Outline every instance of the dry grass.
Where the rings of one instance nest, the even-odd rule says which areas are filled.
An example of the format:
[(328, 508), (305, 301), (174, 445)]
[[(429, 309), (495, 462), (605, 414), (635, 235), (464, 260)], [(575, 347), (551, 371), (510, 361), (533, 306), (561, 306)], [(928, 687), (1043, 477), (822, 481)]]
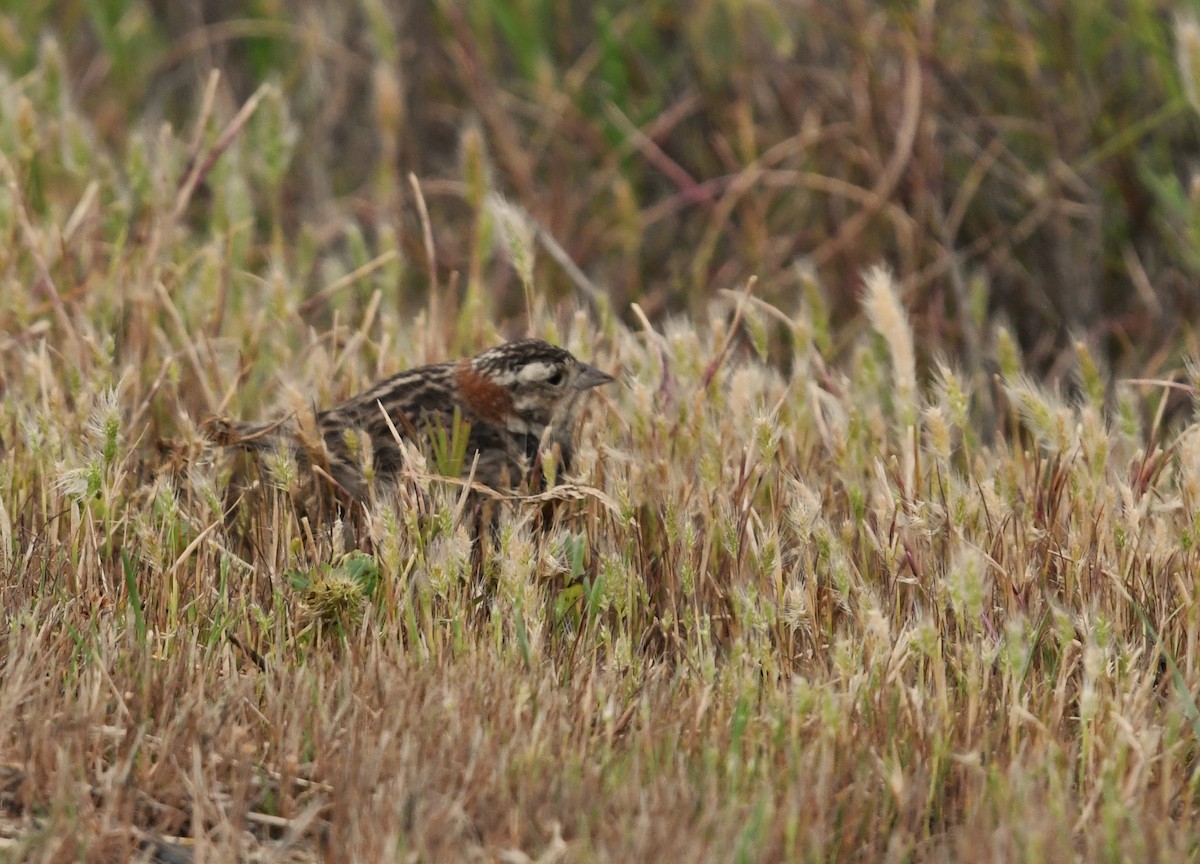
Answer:
[[(721, 860), (1183, 860), (1200, 850), (1197, 814), (1200, 426), (1164, 422), (1165, 390), (1195, 396), (1193, 365), (1166, 381), (1109, 380), (1087, 346), (1074, 346), (1070, 399), (1032, 377), (1008, 329), (982, 325), (977, 348), (996, 376), (924, 360), (941, 347), (916, 340), (897, 282), (884, 267), (865, 272), (864, 311), (849, 328), (831, 330), (830, 289), (814, 274), (792, 293), (745, 284), (675, 319), (617, 307), (588, 282), (567, 302), (549, 300), (520, 210), (497, 204), (479, 126), (462, 133), (461, 213), (445, 242), (416, 184), (407, 205), (415, 235), (381, 215), (366, 231), (341, 208), (332, 241), (312, 222), (290, 233), (282, 188), (297, 146), (288, 98), (269, 86), (226, 117), (208, 101), (179, 133), (142, 126), (125, 149), (98, 148), (95, 119), (73, 105), (53, 43), (27, 76), (0, 81), (0, 391), (0, 608), (8, 628), (0, 647), (0, 856), (33, 861)], [(528, 330), (620, 374), (586, 415), (576, 468), (544, 526), (544, 499), (506, 502), (481, 591), (453, 485), (416, 468), (394, 494), (380, 494), (358, 525), (363, 552), (347, 551), (341, 529), (302, 521), (288, 492), (298, 480), (283, 459), (264, 467), (254, 499), (232, 512), (225, 491), (232, 467), (204, 444), (199, 424), (218, 411), (257, 417), (329, 403), (385, 373), (476, 349)], [(517, 315), (503, 322), (487, 285), (516, 278)], [(446, 246), (464, 252), (462, 287), (435, 262)], [(521, 228), (495, 249), (498, 212)], [(424, 300), (397, 288), (419, 279), (432, 289)]]

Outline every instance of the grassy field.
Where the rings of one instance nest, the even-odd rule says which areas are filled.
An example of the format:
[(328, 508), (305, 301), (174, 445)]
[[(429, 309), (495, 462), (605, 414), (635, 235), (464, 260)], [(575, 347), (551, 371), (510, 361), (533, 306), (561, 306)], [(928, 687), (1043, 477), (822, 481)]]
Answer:
[[(696, 3), (254, 3), (237, 19), (212, 3), (0, 3), (0, 719), (0, 861), (1146, 861), (1200, 859), (1200, 426), (1196, 422), (1200, 185), (1193, 174), (1200, 112), (1200, 26), (1169, 3), (848, 3), (706, 0)], [(458, 486), (439, 478), (434, 456), (372, 502), (355, 536), (299, 517), (297, 466), (272, 461), (240, 506), (229, 492), (233, 462), (206, 444), (201, 425), (214, 414), (261, 419), (328, 405), (399, 369), (467, 354), (526, 333), (554, 341), (619, 378), (588, 403), (574, 473), (547, 495), (506, 499), (480, 587)]]

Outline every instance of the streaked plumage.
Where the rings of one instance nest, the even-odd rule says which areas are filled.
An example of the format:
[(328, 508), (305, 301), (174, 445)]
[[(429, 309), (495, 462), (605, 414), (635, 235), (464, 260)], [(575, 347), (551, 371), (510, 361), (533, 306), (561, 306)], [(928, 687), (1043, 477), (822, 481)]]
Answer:
[[(429, 365), (408, 370), (384, 380), (335, 407), (315, 415), (324, 453), (313, 453), (312, 443), (305, 447), (293, 421), (259, 424), (220, 420), (210, 421), (209, 434), (216, 444), (260, 451), (277, 451), (282, 441), (292, 448), (302, 464), (320, 464), (346, 495), (364, 498), (368, 486), (363, 469), (367, 451), (376, 482), (392, 482), (403, 468), (403, 456), (396, 435), (423, 446), (439, 428), (449, 435), (455, 427), (456, 410), (467, 432), (464, 474), (478, 457), (475, 479), (494, 488), (511, 488), (526, 478), (541, 452), (557, 445), (562, 466), (569, 470), (573, 453), (573, 435), (578, 406), (588, 390), (614, 380), (611, 376), (575, 358), (570, 352), (538, 339), (510, 342), (462, 360)], [(365, 434), (369, 451), (361, 443)]]

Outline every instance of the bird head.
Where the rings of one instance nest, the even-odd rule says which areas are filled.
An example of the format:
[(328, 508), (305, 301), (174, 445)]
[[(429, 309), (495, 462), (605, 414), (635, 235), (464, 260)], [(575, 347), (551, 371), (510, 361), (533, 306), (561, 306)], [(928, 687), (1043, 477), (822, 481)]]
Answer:
[(464, 362), (459, 378), (459, 385), (478, 414), (517, 433), (539, 435), (548, 426), (568, 426), (582, 396), (591, 389), (615, 380), (612, 376), (576, 358), (568, 351), (541, 340), (530, 339), (507, 343), (483, 352)]

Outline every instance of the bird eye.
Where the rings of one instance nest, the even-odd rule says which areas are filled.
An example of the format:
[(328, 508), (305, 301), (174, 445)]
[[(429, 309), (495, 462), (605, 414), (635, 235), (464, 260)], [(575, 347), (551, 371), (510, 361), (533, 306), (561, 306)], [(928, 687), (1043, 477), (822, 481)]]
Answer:
[(546, 382), (552, 386), (557, 386), (561, 384), (563, 380), (564, 374), (561, 369), (556, 369), (547, 377)]

